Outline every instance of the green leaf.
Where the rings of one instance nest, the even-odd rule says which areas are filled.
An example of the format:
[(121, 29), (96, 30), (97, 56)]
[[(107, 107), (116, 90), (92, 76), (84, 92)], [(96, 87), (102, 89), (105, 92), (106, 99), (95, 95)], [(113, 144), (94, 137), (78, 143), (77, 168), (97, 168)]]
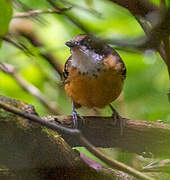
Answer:
[[(10, 20), (11, 20), (13, 12), (12, 5), (12, 4), (11, 0), (0, 0), (0, 35), (1, 37), (5, 35), (7, 33)], [(0, 47), (1, 45), (1, 40), (0, 42)]]

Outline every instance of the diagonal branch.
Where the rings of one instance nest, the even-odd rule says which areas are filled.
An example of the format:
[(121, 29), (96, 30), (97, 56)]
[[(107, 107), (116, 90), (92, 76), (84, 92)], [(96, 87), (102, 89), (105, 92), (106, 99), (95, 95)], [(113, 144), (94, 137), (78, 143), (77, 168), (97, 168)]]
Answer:
[[(13, 18), (18, 18), (33, 17), (38, 15), (47, 14), (60, 14), (64, 11), (62, 10), (63, 11), (59, 10), (53, 10), (49, 9), (44, 11), (42, 10), (33, 10), (21, 13), (17, 12), (19, 13), (14, 14)], [(69, 10), (71, 7), (70, 8), (66, 8), (65, 10)]]
[(159, 9), (157, 6), (147, 0), (110, 0), (110, 1), (119, 5), (127, 9), (136, 17), (136, 16), (145, 17), (149, 12), (156, 11)]
[(14, 66), (10, 64), (1, 63), (0, 61), (0, 70), (1, 70), (6, 73), (10, 75), (20, 86), (22, 88), (26, 91), (34, 96), (44, 105), (45, 105), (50, 112), (56, 115), (56, 114), (60, 114), (60, 112), (59, 108), (56, 108), (56, 103), (48, 100), (48, 98), (42, 94), (42, 93), (38, 88), (26, 81), (23, 77), (18, 74)]
[[(70, 14), (68, 14), (65, 12), (63, 12), (62, 15), (64, 17), (74, 24), (76, 26), (82, 30), (83, 32), (88, 33), (89, 33), (89, 31), (86, 26), (81, 23), (82, 22), (77, 19), (77, 18)], [(59, 7), (57, 5), (55, 1), (51, 0), (46, 0), (54, 9), (58, 10)]]
[(39, 52), (40, 57), (41, 57), (46, 60), (47, 60), (50, 65), (57, 71), (60, 76), (60, 78), (62, 78), (63, 68), (61, 64), (59, 63), (59, 59), (55, 58), (57, 57), (52, 54), (52, 53), (47, 50), (45, 45), (39, 37), (37, 33), (36, 35), (34, 28), (33, 29), (33, 24), (31, 20), (26, 19), (22, 18), (24, 19), (17, 20), (19, 21), (13, 20), (10, 27), (10, 31), (9, 32), (11, 36), (10, 40), (14, 37), (20, 40), (20, 37), (18, 38), (18, 36), (21, 36), (25, 37), (33, 46), (41, 49), (42, 48), (43, 50)]

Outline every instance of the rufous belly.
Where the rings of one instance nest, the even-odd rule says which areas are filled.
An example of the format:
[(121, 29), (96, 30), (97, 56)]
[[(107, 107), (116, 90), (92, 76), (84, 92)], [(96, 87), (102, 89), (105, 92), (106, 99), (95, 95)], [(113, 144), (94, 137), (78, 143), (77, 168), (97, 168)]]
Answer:
[(124, 81), (121, 76), (121, 74), (113, 69), (108, 69), (102, 70), (96, 75), (98, 76), (85, 74), (85, 75), (81, 74), (76, 68), (71, 68), (69, 74), (65, 87), (66, 92), (71, 98), (74, 102), (86, 107), (93, 108), (91, 107), (103, 108), (116, 99), (120, 94), (122, 90), (123, 86), (123, 81)]

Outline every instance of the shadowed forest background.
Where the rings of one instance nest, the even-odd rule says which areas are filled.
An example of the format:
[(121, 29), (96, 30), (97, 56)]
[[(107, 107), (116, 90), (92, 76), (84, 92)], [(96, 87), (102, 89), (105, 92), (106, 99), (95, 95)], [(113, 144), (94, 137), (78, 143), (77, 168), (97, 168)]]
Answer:
[[(73, 0), (68, 3), (64, 0), (56, 3), (59, 8), (69, 8), (59, 14), (51, 13), (43, 13), (38, 15), (21, 18), (17, 18), (18, 12), (37, 10), (47, 11), (48, 9), (52, 9), (50, 4), (44, 0), (17, 0), (13, 2), (14, 11), (13, 14), (17, 16), (11, 20), (9, 28), (9, 36), (14, 42), (19, 43), (25, 49), (20, 49), (8, 42), (3, 41), (0, 52), (0, 62), (6, 63), (5, 65), (13, 72), (12, 74), (2, 71), (2, 66), (0, 72), (0, 95), (6, 96), (23, 101), (34, 106), (37, 112), (41, 116), (45, 116), (54, 114), (71, 115), (71, 101), (65, 94), (60, 74), (65, 62), (70, 55), (70, 50), (65, 44), (66, 41), (71, 40), (74, 36), (88, 32), (100, 38), (108, 40), (120, 39), (134, 39), (145, 35), (143, 30), (133, 15), (126, 9), (108, 0), (91, 0), (77, 1)], [(122, 94), (116, 101), (112, 103), (122, 116), (135, 120), (155, 121), (160, 120), (166, 123), (170, 124), (170, 105), (168, 99), (169, 79), (166, 65), (158, 53), (151, 50), (138, 51), (131, 48), (124, 48), (112, 43), (111, 45), (119, 54), (123, 60), (127, 68), (127, 76)], [(140, 160), (144, 166), (152, 160), (142, 161), (137, 155), (120, 152), (116, 149), (106, 149), (105, 153), (113, 157), (118, 160), (135, 167), (141, 166)], [(82, 115), (111, 115), (111, 111), (108, 107), (100, 111), (81, 108), (78, 112)], [(58, 73), (54, 67), (47, 59), (47, 54), (53, 57), (57, 63)], [(21, 78), (28, 83), (26, 86), (31, 88), (31, 93), (27, 90), (20, 86)], [(31, 84), (40, 90), (41, 97), (36, 97), (33, 93), (37, 94)], [(76, 148), (82, 152), (85, 152), (87, 156), (92, 157), (84, 148)], [(157, 7), (159, 4), (159, 0), (151, 0)], [(28, 37), (30, 37), (39, 44), (32, 43)], [(80, 22), (77, 26), (73, 21)]]

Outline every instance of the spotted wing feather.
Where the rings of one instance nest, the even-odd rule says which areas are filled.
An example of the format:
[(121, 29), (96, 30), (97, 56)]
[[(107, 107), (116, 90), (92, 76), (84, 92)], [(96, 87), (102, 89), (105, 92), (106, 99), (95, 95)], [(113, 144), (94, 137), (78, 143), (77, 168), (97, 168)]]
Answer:
[(64, 73), (63, 71), (64, 83), (65, 83), (69, 75), (69, 67), (71, 66), (71, 62), (72, 56), (70, 56), (67, 60), (64, 66)]
[(114, 49), (110, 47), (110, 50), (112, 55), (117, 57), (117, 59), (121, 64), (121, 73), (123, 77), (123, 79), (126, 79), (126, 67), (123, 61), (119, 55)]

